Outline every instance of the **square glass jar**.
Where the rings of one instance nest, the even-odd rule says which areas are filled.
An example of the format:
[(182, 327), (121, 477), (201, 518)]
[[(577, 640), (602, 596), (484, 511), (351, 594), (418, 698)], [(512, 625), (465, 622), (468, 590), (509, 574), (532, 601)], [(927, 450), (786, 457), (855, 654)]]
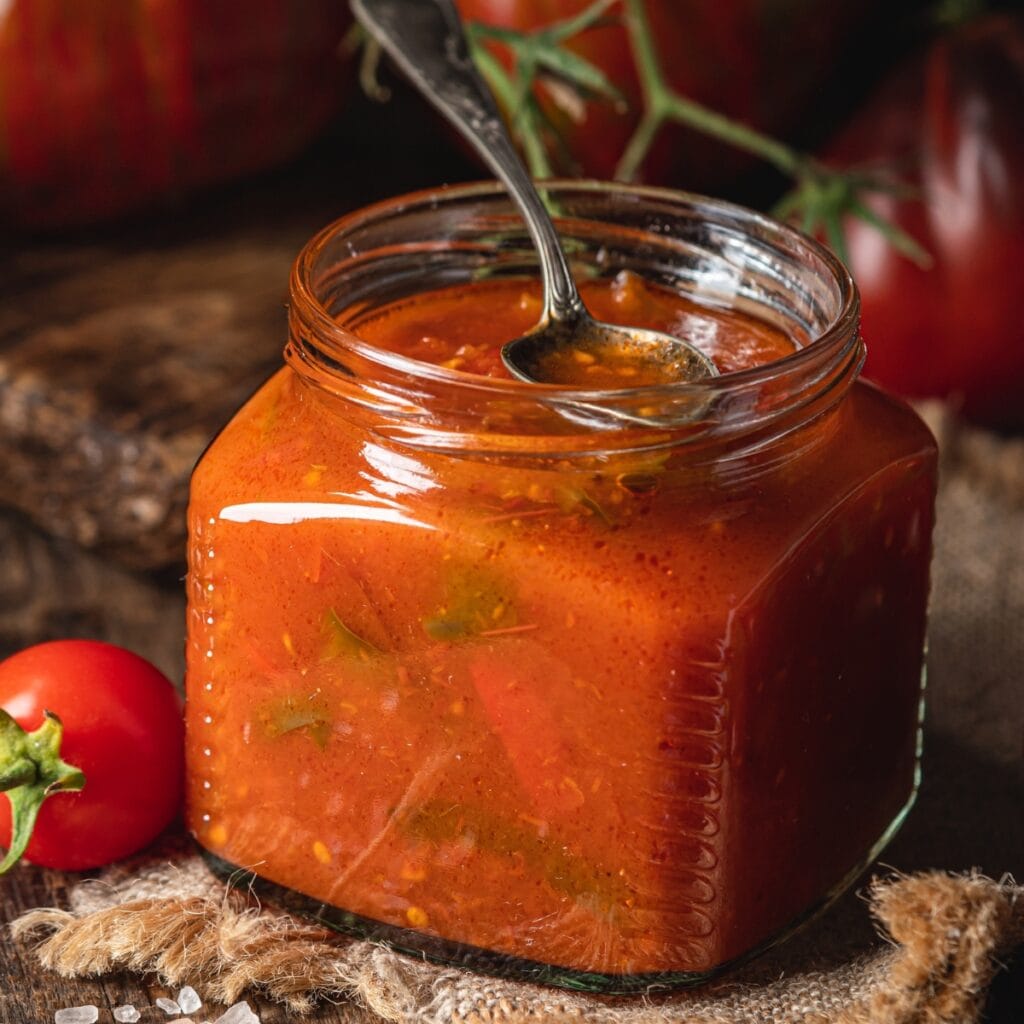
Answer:
[(358, 329), (388, 304), (479, 281), (536, 276), (536, 263), (521, 221), (497, 186), (464, 186), (398, 198), (344, 217), (309, 242), (294, 268), (286, 362), (212, 443), (193, 475), (190, 513), (187, 705), (188, 825), (223, 872), (253, 871), (290, 904), (331, 925), (446, 961), (543, 982), (615, 992), (699, 982), (767, 947), (847, 887), (898, 827), (918, 787), (923, 658), (936, 465), (934, 439), (910, 408), (856, 379), (863, 356), (856, 291), (843, 266), (813, 240), (749, 210), (664, 190), (575, 182), (547, 187), (577, 275), (601, 280), (626, 270), (704, 304), (733, 310), (785, 330), (798, 348), (780, 361), (694, 384), (593, 392), (477, 377), (373, 347)]

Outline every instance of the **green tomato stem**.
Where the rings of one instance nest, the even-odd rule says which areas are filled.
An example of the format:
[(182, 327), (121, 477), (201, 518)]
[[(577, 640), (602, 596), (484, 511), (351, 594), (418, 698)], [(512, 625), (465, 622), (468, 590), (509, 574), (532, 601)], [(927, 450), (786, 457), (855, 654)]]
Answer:
[(0, 708), (0, 791), (7, 792), (11, 807), (11, 838), (7, 852), (0, 864), (0, 874), (6, 873), (22, 856), (30, 840), (40, 808), (47, 798), (57, 792), (73, 792), (82, 790), (87, 782), (84, 775), (78, 768), (60, 759), (60, 748), (63, 736), (63, 724), (58, 716), (45, 710), (43, 723), (33, 732), (27, 732), (4, 710)]
[(529, 82), (518, 91), (515, 83), (500, 64), (479, 40), (476, 33), (469, 31), (467, 35), (473, 60), (499, 102), (505, 109), (507, 118), (513, 126), (522, 145), (531, 176), (537, 178), (551, 177), (553, 172), (536, 124), (531, 105), (533, 101), (529, 91)]
[(767, 161), (784, 173), (793, 176), (801, 176), (807, 158), (785, 144), (684, 97), (673, 94), (666, 97), (664, 107), (668, 118), (698, 129), (702, 132)]
[(662, 123), (662, 117), (649, 108), (642, 117), (629, 141), (615, 170), (615, 177), (619, 180), (630, 181), (634, 179), (647, 154)]
[(666, 121), (676, 121), (765, 160), (789, 176), (800, 176), (808, 160), (801, 153), (772, 138), (673, 91), (666, 81), (643, 0), (624, 0), (626, 25), (644, 99), (645, 114), (630, 141), (616, 170), (616, 177), (623, 180), (633, 180), (639, 170), (661, 125)]
[(590, 5), (582, 10), (577, 14), (551, 26), (547, 31), (555, 42), (562, 42), (600, 23), (607, 12), (618, 0), (595, 0)]
[(15, 761), (4, 766), (0, 771), (0, 791), (8, 791), (20, 786), (32, 783), (36, 780), (38, 772), (35, 764), (26, 758), (20, 758)]

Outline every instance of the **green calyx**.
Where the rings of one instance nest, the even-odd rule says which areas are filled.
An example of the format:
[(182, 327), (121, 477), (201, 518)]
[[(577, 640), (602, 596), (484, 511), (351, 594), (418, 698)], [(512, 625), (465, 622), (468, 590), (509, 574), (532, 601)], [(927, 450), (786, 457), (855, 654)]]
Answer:
[(0, 791), (6, 791), (11, 805), (11, 836), (9, 848), (0, 865), (0, 874), (6, 873), (22, 856), (30, 840), (39, 810), (46, 798), (57, 792), (77, 792), (84, 788), (86, 781), (84, 774), (77, 768), (60, 759), (60, 748), (63, 732), (63, 724), (58, 716), (49, 711), (44, 712), (44, 721), (35, 731), (27, 732), (4, 710), (0, 708)]

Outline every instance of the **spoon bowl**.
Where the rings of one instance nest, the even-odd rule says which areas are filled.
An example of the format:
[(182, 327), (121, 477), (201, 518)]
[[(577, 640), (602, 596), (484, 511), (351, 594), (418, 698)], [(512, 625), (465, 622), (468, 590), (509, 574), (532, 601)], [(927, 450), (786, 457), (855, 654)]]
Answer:
[(538, 253), (543, 285), (543, 313), (535, 329), (503, 346), (502, 361), (512, 375), (528, 382), (608, 389), (695, 382), (718, 374), (710, 358), (685, 340), (648, 329), (618, 326), (595, 321), (583, 304), (553, 222), (504, 127), (493, 97), (473, 64), (457, 9), (451, 0), (351, 0), (352, 12), (419, 90), (463, 134), (506, 187), (523, 216)]
[(687, 342), (654, 330), (632, 327), (627, 328), (596, 321), (588, 315), (568, 320), (543, 321), (527, 334), (506, 343), (501, 350), (502, 361), (511, 374), (526, 381), (566, 386), (611, 390), (659, 385), (676, 382), (692, 382), (716, 375), (717, 370), (709, 358)]

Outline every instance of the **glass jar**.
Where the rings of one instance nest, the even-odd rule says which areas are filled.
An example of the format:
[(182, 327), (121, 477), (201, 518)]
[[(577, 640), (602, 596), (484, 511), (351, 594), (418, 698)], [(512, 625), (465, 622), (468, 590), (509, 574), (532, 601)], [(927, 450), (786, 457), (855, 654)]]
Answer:
[(555, 984), (613, 992), (698, 982), (766, 947), (846, 888), (898, 828), (917, 790), (924, 640), (936, 462), (933, 438), (911, 409), (856, 379), (862, 359), (856, 290), (842, 265), (811, 239), (751, 211), (665, 190), (573, 182), (548, 187), (578, 277), (605, 279), (624, 269), (711, 306), (726, 307), (782, 328), (800, 348), (779, 361), (696, 384), (594, 392), (483, 378), (374, 348), (358, 332), (385, 305), (448, 286), (537, 273), (531, 243), (502, 190), (486, 184), (409, 195), (349, 215), (317, 235), (294, 268), (286, 362), (209, 447), (193, 477), (190, 511), (187, 747), (189, 827), (216, 867), (254, 872), (287, 902), (331, 925), (441, 960)]

